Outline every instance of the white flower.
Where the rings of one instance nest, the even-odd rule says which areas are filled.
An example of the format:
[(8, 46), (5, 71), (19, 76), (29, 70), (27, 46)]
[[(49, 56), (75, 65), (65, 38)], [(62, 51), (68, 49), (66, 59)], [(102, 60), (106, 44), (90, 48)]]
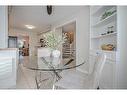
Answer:
[(46, 46), (52, 48), (52, 49), (56, 49), (60, 47), (59, 46), (63, 44), (66, 40), (66, 36), (67, 38), (66, 34), (63, 34), (62, 37), (57, 35), (53, 32), (52, 31), (45, 34), (44, 35), (45, 42)]

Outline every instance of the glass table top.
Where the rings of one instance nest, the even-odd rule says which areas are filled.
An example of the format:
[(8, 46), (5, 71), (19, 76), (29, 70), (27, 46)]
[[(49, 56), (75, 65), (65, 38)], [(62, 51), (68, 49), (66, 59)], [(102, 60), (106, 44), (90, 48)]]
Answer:
[[(29, 62), (23, 62), (26, 64), (23, 64), (23, 66), (29, 69), (34, 70), (47, 71), (51, 71), (58, 70), (58, 71), (71, 69), (76, 68), (86, 63), (87, 62), (85, 62), (78, 64), (74, 65), (70, 64), (75, 61), (74, 60), (73, 58), (68, 58), (68, 59), (65, 63), (65, 60), (64, 62), (62, 58), (61, 60), (59, 59), (59, 64), (56, 64), (54, 65), (52, 61), (54, 60), (50, 57), (42, 57), (38, 58), (37, 56), (30, 56), (29, 58)], [(57, 59), (56, 63), (58, 62), (57, 58), (56, 61)]]
[[(28, 69), (37, 71), (35, 75), (36, 85), (37, 85), (37, 89), (40, 89), (42, 85), (43, 85), (47, 82), (44, 80), (50, 80), (52, 81), (53, 79), (52, 88), (53, 90), (54, 88), (55, 83), (61, 79), (62, 78), (61, 73), (63, 71), (71, 69), (71, 70), (81, 66), (86, 63), (87, 62), (85, 62), (78, 64), (74, 64), (75, 59), (71, 58), (68, 58), (65, 62), (65, 59), (56, 58), (57, 59), (50, 57), (40, 57), (40, 58), (36, 56), (30, 56), (29, 59), (23, 61), (27, 61), (22, 63), (25, 63), (22, 65)], [(48, 75), (42, 77), (43, 73), (48, 73)], [(48, 76), (51, 75), (51, 77)], [(43, 87), (45, 87), (44, 85)]]

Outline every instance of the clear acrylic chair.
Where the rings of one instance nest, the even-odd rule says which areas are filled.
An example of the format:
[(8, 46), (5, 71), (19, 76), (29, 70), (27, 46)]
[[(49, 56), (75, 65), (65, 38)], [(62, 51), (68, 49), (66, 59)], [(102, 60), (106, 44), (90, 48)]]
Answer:
[(55, 83), (55, 87), (57, 88), (64, 89), (97, 89), (99, 87), (99, 83), (101, 75), (106, 59), (106, 55), (103, 53), (99, 53), (95, 56), (94, 54), (95, 57), (93, 61), (93, 57), (91, 61), (89, 62), (93, 62), (95, 63), (91, 65), (93, 65), (93, 69), (91, 70), (90, 68), (90, 72), (87, 74), (82, 73), (76, 70), (77, 71), (68, 71), (61, 73), (62, 77), (62, 79)]

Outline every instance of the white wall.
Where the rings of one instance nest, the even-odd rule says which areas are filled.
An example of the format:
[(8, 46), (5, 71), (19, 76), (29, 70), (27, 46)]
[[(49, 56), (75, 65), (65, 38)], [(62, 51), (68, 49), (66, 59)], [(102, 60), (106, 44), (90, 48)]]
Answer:
[[(89, 39), (90, 31), (90, 10), (88, 6), (84, 6), (84, 8), (80, 11), (78, 13), (74, 14), (70, 17), (63, 18), (61, 21), (55, 23), (52, 27), (54, 29), (58, 27), (60, 27), (66, 24), (71, 22), (76, 21), (76, 64), (78, 64), (82, 63), (85, 59), (88, 63), (89, 49), (89, 41), (90, 37)], [(85, 67), (83, 66), (81, 66), (80, 70), (83, 71), (84, 71)]]
[(8, 15), (7, 6), (0, 6), (0, 48), (7, 48), (8, 46)]
[(29, 49), (30, 53), (30, 56), (38, 54), (37, 53), (35, 46), (37, 45), (37, 33), (35, 32), (31, 32), (18, 29), (10, 29), (9, 32), (9, 36), (29, 36), (29, 47), (30, 51)]
[(30, 31), (29, 36), (29, 41), (30, 51), (30, 55), (33, 55), (31, 56), (36, 55), (37, 55), (37, 46), (36, 48), (37, 44), (38, 41), (36, 32), (32, 32), (32, 34)]
[(127, 89), (127, 41), (126, 43), (127, 39), (127, 7), (123, 6), (119, 6), (118, 8), (118, 12), (117, 16), (118, 15), (117, 19), (118, 19), (117, 27), (118, 31), (118, 42), (117, 40), (118, 44), (118, 50), (117, 57), (118, 61), (117, 66), (117, 73), (116, 71), (117, 77), (117, 88)]

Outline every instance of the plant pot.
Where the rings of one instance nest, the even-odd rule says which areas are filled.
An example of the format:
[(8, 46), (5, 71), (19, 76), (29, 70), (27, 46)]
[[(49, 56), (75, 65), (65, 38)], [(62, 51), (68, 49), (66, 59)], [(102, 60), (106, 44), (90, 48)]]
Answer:
[(52, 59), (52, 63), (55, 67), (56, 66), (59, 64), (60, 64), (61, 59), (60, 55), (61, 57), (61, 52), (58, 50), (53, 50), (51, 54)]

